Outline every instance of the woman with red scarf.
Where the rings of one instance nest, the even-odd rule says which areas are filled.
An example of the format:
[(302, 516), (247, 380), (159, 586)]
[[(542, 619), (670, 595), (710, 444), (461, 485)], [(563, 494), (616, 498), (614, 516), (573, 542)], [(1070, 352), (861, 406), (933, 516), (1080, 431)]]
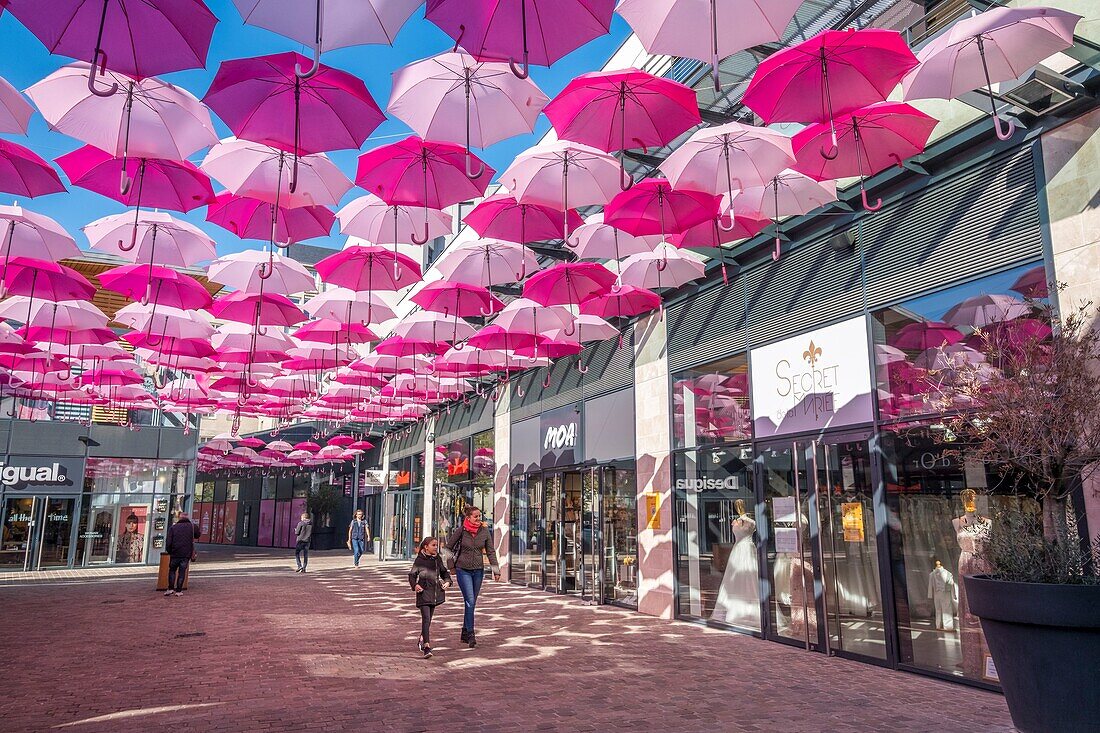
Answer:
[(472, 648), (476, 646), (474, 627), (474, 614), (476, 603), (484, 577), (484, 556), (488, 557), (494, 580), (500, 580), (500, 572), (496, 553), (492, 543), (492, 534), (488, 528), (481, 520), (481, 512), (476, 506), (467, 505), (464, 510), (464, 520), (461, 526), (452, 531), (447, 541), (447, 548), (451, 551), (453, 564), (457, 581), (464, 600), (464, 619), (461, 640)]

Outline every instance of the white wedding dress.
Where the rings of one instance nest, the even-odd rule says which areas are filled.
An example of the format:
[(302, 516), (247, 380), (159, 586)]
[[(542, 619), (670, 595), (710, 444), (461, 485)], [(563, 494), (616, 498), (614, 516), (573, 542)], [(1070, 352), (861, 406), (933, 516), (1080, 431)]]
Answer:
[(743, 515), (732, 522), (732, 531), (735, 542), (726, 565), (711, 620), (753, 629), (760, 629), (759, 577), (757, 549), (753, 539), (756, 527), (755, 521)]

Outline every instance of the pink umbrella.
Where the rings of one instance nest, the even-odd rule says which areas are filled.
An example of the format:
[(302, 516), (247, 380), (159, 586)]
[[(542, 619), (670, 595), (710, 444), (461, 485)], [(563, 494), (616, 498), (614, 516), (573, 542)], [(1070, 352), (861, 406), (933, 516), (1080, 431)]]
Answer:
[(775, 245), (771, 258), (777, 262), (781, 255), (781, 240), (783, 236), (778, 222), (779, 217), (806, 214), (837, 199), (835, 182), (831, 181), (818, 182), (796, 171), (784, 171), (775, 177), (767, 185), (746, 189), (737, 196), (737, 203), (746, 210), (758, 212), (773, 219), (776, 229)]
[(718, 196), (696, 191), (674, 189), (666, 179), (652, 178), (644, 180), (629, 190), (622, 192), (607, 204), (603, 214), (605, 223), (635, 236), (660, 235), (663, 240), (667, 235), (679, 233), (704, 222), (717, 218), (720, 200)]
[[(575, 141), (608, 152), (637, 148), (661, 147), (668, 144), (685, 131), (701, 123), (695, 91), (676, 81), (631, 68), (626, 70), (591, 72), (575, 78), (544, 109), (560, 139)], [(622, 168), (620, 187), (626, 191), (633, 183)]]
[(45, 160), (29, 149), (6, 140), (0, 139), (0, 192), (11, 193), (19, 196), (32, 197), (65, 191), (65, 188), (56, 172)]
[[(742, 50), (781, 40), (788, 25), (802, 4), (801, 0), (709, 0), (709, 4), (692, 0), (620, 0), (616, 10), (630, 25), (648, 53), (656, 55), (662, 54), (707, 60), (704, 55), (709, 48), (714, 91), (721, 91), (718, 66), (720, 60)], [(706, 39), (704, 47), (700, 39)]]
[(575, 322), (575, 317), (568, 308), (561, 306), (547, 306), (525, 297), (521, 297), (510, 302), (493, 320), (493, 325), (500, 326), (510, 331), (541, 334), (548, 329), (556, 329), (571, 330)]
[(312, 453), (314, 453), (321, 450), (321, 446), (313, 441), (304, 441), (298, 443), (293, 446), (293, 451), (306, 451)]
[(475, 333), (475, 329), (464, 320), (460, 320), (457, 315), (449, 316), (440, 313), (429, 311), (420, 311), (406, 316), (399, 321), (393, 329), (393, 335), (409, 340), (429, 341), (433, 343), (444, 342), (452, 343), (466, 340)]
[(790, 138), (772, 130), (732, 122), (716, 127), (708, 127), (697, 131), (660, 165), (672, 187), (703, 191), (715, 194), (726, 194), (753, 186), (763, 186), (795, 162)]
[(350, 365), (352, 369), (366, 373), (381, 374), (418, 373), (427, 373), (431, 372), (429, 360), (419, 357), (397, 357), (378, 354), (370, 354), (354, 362)]
[[(455, 51), (442, 53), (404, 67), (394, 73), (388, 110), (423, 138), (463, 144), (468, 152), (471, 147), (485, 148), (504, 139), (533, 131), (536, 120), (549, 99), (531, 80), (513, 76), (506, 64), (482, 62), (465, 53)], [(466, 173), (469, 178), (479, 178), (485, 170), (473, 170), (467, 154)], [(455, 124), (458, 119), (465, 120), (463, 125)]]
[[(129, 327), (165, 338), (188, 339), (205, 339), (213, 335), (214, 329), (205, 313), (198, 310), (187, 310), (154, 303), (143, 304), (139, 303), (132, 303), (121, 308), (115, 313), (114, 320)], [(150, 347), (156, 343), (148, 343)]]
[(238, 137), (269, 145), (293, 153), (293, 161), (289, 189), (293, 193), (297, 186), (298, 156), (332, 150), (358, 149), (370, 134), (385, 118), (361, 80), (345, 72), (321, 64), (307, 79), (295, 73), (307, 60), (298, 53), (288, 52), (279, 54), (222, 62), (204, 99)]
[(524, 284), (523, 292), (524, 297), (546, 306), (572, 304), (577, 305), (593, 297), (598, 297), (609, 293), (616, 280), (616, 275), (602, 265), (595, 263), (573, 263), (561, 262), (534, 274)]
[(417, 282), (421, 276), (420, 266), (407, 256), (393, 253), (376, 245), (352, 245), (316, 263), (315, 268), (322, 281), (329, 284), (342, 286), (356, 291), (399, 290)]
[(565, 244), (572, 248), (579, 259), (598, 259), (617, 260), (628, 255), (651, 250), (661, 241), (659, 236), (651, 235), (636, 237), (604, 223), (602, 214), (594, 214), (586, 219), (586, 223), (575, 229), (571, 238)]
[[(66, 174), (72, 184), (95, 192), (129, 206), (135, 206), (135, 218), (139, 215), (142, 206), (185, 212), (214, 202), (214, 195), (209, 178), (190, 162), (151, 158), (115, 158), (108, 153), (89, 145), (62, 156), (55, 161)], [(128, 186), (120, 194), (119, 179), (136, 181), (136, 186)]]
[(1024, 272), (1013, 284), (1010, 289), (1022, 295), (1026, 298), (1036, 299), (1047, 298), (1049, 294), (1049, 286), (1044, 265), (1038, 265)]
[(966, 339), (966, 343), (976, 349), (985, 349), (991, 346), (1019, 353), (1034, 345), (1047, 340), (1053, 332), (1050, 324), (1036, 318), (1019, 318), (1012, 320), (993, 322), (982, 328), (982, 334), (975, 333)]
[(573, 231), (583, 224), (575, 210), (564, 212), (555, 207), (541, 204), (519, 203), (514, 196), (506, 194), (494, 194), (479, 202), (462, 220), (483, 237), (525, 244), (529, 242), (557, 239), (561, 234), (561, 221), (566, 218), (566, 230)]
[(378, 340), (378, 336), (373, 333), (367, 326), (361, 323), (347, 323), (326, 319), (321, 319), (306, 323), (297, 329), (292, 335), (296, 338), (306, 341), (336, 345), (343, 343), (348, 345), (365, 343)]
[(428, 283), (409, 299), (426, 310), (462, 318), (485, 317), (497, 312), (504, 307), (504, 303), (491, 294), (487, 288), (478, 285), (442, 280)]
[(4, 258), (4, 270), (0, 271), (0, 282), (4, 277), (7, 263), (11, 257), (31, 257), (56, 261), (62, 259), (80, 256), (80, 251), (71, 236), (53, 219), (25, 209), (17, 205), (8, 206), (0, 205), (0, 226), (4, 231), (3, 238), (0, 242), (0, 250)]
[(295, 0), (233, 0), (246, 24), (268, 29), (293, 40), (314, 48), (313, 67), (309, 71), (297, 67), (295, 74), (310, 79), (317, 71), (322, 51), (364, 44), (392, 44), (399, 31), (414, 11), (422, 4), (421, 0), (362, 0), (352, 3), (335, 0), (319, 0), (316, 5)]
[(329, 319), (344, 323), (360, 322), (366, 325), (383, 322), (397, 317), (391, 307), (375, 293), (369, 298), (364, 294), (345, 288), (328, 288), (304, 303), (303, 309), (314, 318)]
[[(216, 352), (209, 341), (204, 338), (181, 338), (163, 337), (158, 334), (144, 331), (134, 331), (123, 335), (124, 339), (139, 352), (144, 349), (148, 349), (151, 353), (143, 355), (146, 360), (162, 360), (172, 364), (173, 359), (177, 359), (182, 366), (185, 360), (194, 360), (191, 364), (198, 364), (200, 360), (213, 356)], [(196, 367), (192, 366), (187, 370), (192, 370)]]
[[(724, 207), (728, 210), (722, 215), (708, 222), (704, 222), (670, 238), (669, 243), (678, 248), (701, 249), (715, 248), (721, 262), (724, 283), (728, 283), (724, 245), (733, 242), (753, 237), (767, 227), (769, 220), (754, 212), (746, 212), (742, 214), (735, 214), (732, 207)], [(723, 197), (724, 202), (728, 197)]]
[(288, 208), (307, 206), (337, 206), (344, 195), (352, 186), (351, 181), (323, 154), (298, 156), (297, 187), (292, 191), (286, 174), (291, 164), (291, 153), (259, 143), (232, 138), (220, 142), (210, 150), (200, 167), (211, 176), (223, 184), (230, 192)]
[(180, 267), (189, 267), (206, 260), (216, 258), (215, 243), (201, 230), (187, 222), (158, 211), (139, 211), (133, 222), (127, 214), (110, 215), (97, 220), (82, 228), (89, 240), (92, 249), (118, 255), (129, 261)]
[[(583, 350), (583, 345), (579, 342), (557, 338), (548, 334), (544, 339), (537, 344), (529, 347), (523, 347), (515, 349), (515, 355), (526, 357), (541, 357), (549, 359), (556, 359), (577, 354)], [(545, 386), (549, 386), (549, 375), (547, 375), (547, 382)], [(588, 368), (583, 368), (582, 373), (586, 372)]]
[(100, 345), (114, 342), (118, 337), (112, 330), (105, 328), (68, 328), (61, 326), (35, 326), (18, 329), (15, 333), (31, 343), (48, 342), (69, 346), (83, 344), (95, 344)]
[(208, 206), (206, 221), (219, 225), (242, 239), (265, 239), (279, 243), (294, 243), (317, 237), (328, 236), (336, 216), (331, 210), (323, 206), (305, 206), (297, 208), (276, 207), (270, 203), (221, 191)]
[(0, 133), (26, 134), (30, 118), (33, 113), (33, 109), (18, 90), (4, 79), (0, 77)]
[(661, 244), (655, 251), (633, 255), (623, 261), (619, 280), (622, 285), (633, 285), (641, 288), (656, 289), (679, 287), (703, 276), (705, 272), (702, 262), (667, 244)]
[(474, 156), (469, 156), (478, 163), (490, 174), (477, 183), (466, 175), (468, 150), (450, 143), (426, 141), (413, 135), (404, 140), (379, 147), (360, 156), (356, 176), (356, 184), (378, 196), (389, 205), (423, 206), (425, 220), (423, 237), (413, 237), (412, 243), (423, 244), (428, 241), (428, 209), (441, 209), (469, 199), (482, 197), (490, 180), (496, 172)]
[(391, 336), (379, 342), (374, 348), (374, 353), (385, 356), (393, 356), (438, 355), (447, 351), (450, 345), (443, 341), (436, 341), (396, 336)]
[(215, 282), (241, 291), (277, 293), (283, 296), (317, 289), (315, 277), (299, 262), (273, 252), (263, 252), (256, 250), (246, 250), (218, 258), (208, 266), (208, 277)]
[[(544, 334), (549, 338), (559, 342), (585, 343), (595, 341), (603, 341), (620, 336), (620, 331), (613, 326), (603, 318), (595, 315), (582, 313), (576, 317), (574, 326), (570, 330), (560, 329), (552, 329)], [(598, 299), (605, 296), (597, 296)]]
[(908, 324), (897, 331), (889, 341), (890, 345), (900, 349), (911, 350), (925, 350), (938, 347), (945, 344), (950, 345), (963, 340), (963, 334), (948, 323), (933, 321), (921, 321)]
[(34, 0), (6, 0), (6, 7), (53, 53), (90, 61), (92, 67), (87, 86), (94, 89), (96, 65), (102, 75), (108, 68), (138, 79), (178, 70), (204, 67), (211, 38), (217, 19), (201, 0), (163, 0), (153, 3), (142, 0), (117, 0), (110, 2), (95, 0), (55, 0), (47, 4)]
[[(404, 205), (389, 205), (372, 194), (354, 199), (337, 212), (341, 233), (359, 237), (375, 244), (412, 243), (421, 230), (419, 211), (415, 207)], [(428, 237), (434, 238), (451, 234), (453, 227), (452, 217), (445, 212), (428, 208)]]
[(588, 300), (581, 304), (580, 309), (581, 313), (595, 315), (604, 318), (627, 318), (653, 311), (661, 307), (661, 301), (660, 296), (646, 289), (630, 285), (624, 285), (608, 294)]
[[(801, 43), (773, 54), (760, 63), (743, 96), (743, 102), (769, 124), (776, 122), (830, 123), (837, 116), (886, 99), (905, 74), (917, 64), (917, 60), (898, 31), (872, 28), (857, 30), (828, 30)], [(836, 142), (833, 138), (831, 148), (821, 150), (822, 157), (834, 157)]]
[(56, 263), (25, 257), (13, 257), (8, 261), (3, 281), (5, 295), (27, 295), (32, 303), (35, 297), (51, 301), (74, 300), (91, 300), (97, 290), (89, 281), (76, 271), (66, 266)]
[(447, 249), (433, 265), (447, 281), (488, 287), (523, 280), (527, 273), (539, 269), (538, 261), (523, 245), (488, 239)]
[(252, 449), (261, 448), (265, 446), (264, 440), (252, 437), (247, 437), (238, 442), (238, 446)]
[(292, 302), (284, 296), (273, 293), (251, 293), (244, 291), (236, 291), (215, 299), (210, 309), (211, 314), (220, 319), (261, 326), (289, 327), (305, 321), (305, 314)]
[(1065, 11), (1047, 7), (993, 7), (984, 12), (958, 20), (948, 32), (934, 39), (921, 49), (917, 56), (920, 64), (909, 72), (903, 80), (903, 98), (907, 100), (930, 98), (950, 99), (980, 88), (989, 95), (992, 115), (997, 135), (1002, 141), (1010, 138), (1016, 126), (1009, 120), (1006, 129), (1002, 129), (991, 84), (1017, 78), (1045, 59), (1073, 45), (1075, 27), (1082, 17)]
[(144, 379), (133, 371), (107, 368), (100, 368), (79, 375), (77, 379), (78, 384), (103, 387), (139, 385), (143, 384)]
[(53, 302), (42, 300), (35, 301), (26, 296), (18, 295), (0, 300), (0, 320), (16, 321), (29, 326), (44, 326), (64, 328), (74, 330), (85, 328), (102, 328), (107, 326), (108, 318), (101, 310), (86, 300), (65, 300)]
[[(525, 0), (517, 4), (500, 0), (428, 0), (425, 16), (476, 58), (480, 60), (508, 60), (513, 74), (521, 79), (529, 75), (529, 64), (548, 66), (585, 43), (609, 32), (615, 0)], [(516, 59), (522, 56), (522, 66), (517, 66)]]
[(544, 337), (534, 333), (508, 330), (499, 325), (493, 324), (483, 328), (474, 336), (469, 339), (468, 345), (478, 349), (498, 349), (510, 351), (520, 348), (532, 348), (544, 340)]
[[(881, 199), (874, 204), (869, 203), (864, 182), (866, 178), (923, 151), (928, 139), (937, 123), (935, 119), (904, 103), (881, 102), (841, 115), (827, 125), (822, 123), (811, 125), (796, 135), (793, 142), (798, 163), (793, 168), (817, 180), (831, 180), (855, 175), (859, 175), (861, 195), (865, 209), (875, 211), (882, 207)], [(828, 137), (838, 153), (827, 158), (813, 154), (827, 142)]]
[(435, 373), (448, 374), (478, 376), (486, 375), (495, 371), (507, 371), (509, 359), (506, 352), (494, 350), (467, 348), (458, 349), (452, 348), (432, 362), (432, 368)]
[(1032, 310), (1032, 305), (1011, 295), (999, 294), (983, 294), (965, 299), (946, 312), (944, 321), (954, 326), (962, 328), (980, 328), (993, 324), (1012, 320), (1030, 314)]

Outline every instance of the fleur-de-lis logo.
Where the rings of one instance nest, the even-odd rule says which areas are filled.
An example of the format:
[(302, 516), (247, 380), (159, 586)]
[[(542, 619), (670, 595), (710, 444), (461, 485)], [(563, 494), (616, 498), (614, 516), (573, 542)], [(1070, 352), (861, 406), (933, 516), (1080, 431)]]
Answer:
[(822, 354), (822, 349), (814, 344), (815, 343), (811, 340), (809, 347), (803, 354), (803, 358), (813, 367)]

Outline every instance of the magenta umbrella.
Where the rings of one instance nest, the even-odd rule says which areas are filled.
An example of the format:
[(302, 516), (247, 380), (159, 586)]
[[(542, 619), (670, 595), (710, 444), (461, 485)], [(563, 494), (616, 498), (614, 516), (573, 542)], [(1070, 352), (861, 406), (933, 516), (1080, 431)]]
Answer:
[(462, 318), (485, 317), (492, 315), (504, 307), (504, 303), (493, 295), (487, 288), (477, 285), (442, 280), (428, 283), (409, 299), (426, 310)]
[[(87, 145), (55, 159), (57, 163), (66, 174), (72, 184), (95, 192), (129, 206), (135, 206), (135, 218), (143, 206), (185, 212), (212, 203), (214, 196), (209, 177), (190, 162), (151, 158), (117, 158), (93, 146)], [(120, 191), (119, 179), (133, 179), (136, 184)]]
[(302, 341), (338, 345), (342, 343), (347, 345), (365, 343), (378, 340), (378, 336), (373, 333), (367, 325), (360, 323), (343, 323), (329, 319), (319, 319), (305, 324), (298, 328), (292, 335)]
[(0, 192), (14, 194), (18, 196), (32, 197), (65, 191), (66, 190), (55, 170), (45, 160), (29, 149), (6, 140), (0, 139)]
[[(811, 125), (796, 135), (792, 141), (798, 163), (793, 168), (817, 180), (831, 180), (858, 175), (863, 206), (870, 211), (877, 211), (883, 205), (880, 198), (874, 205), (869, 202), (865, 186), (865, 179), (893, 165), (901, 165), (904, 160), (923, 151), (938, 121), (905, 103), (881, 102), (841, 115), (827, 125), (822, 123)], [(812, 154), (828, 141), (837, 149), (837, 154), (828, 158)]]
[(480, 349), (495, 349), (509, 351), (513, 351), (518, 348), (533, 348), (543, 341), (545, 337), (532, 333), (508, 330), (496, 324), (481, 328), (478, 333), (468, 340), (468, 345)]
[(272, 203), (221, 191), (209, 205), (206, 216), (207, 221), (218, 225), (243, 239), (268, 239), (272, 237), (272, 226), (274, 222), (274, 240), (279, 243), (294, 243), (317, 237), (327, 236), (330, 232), (336, 215), (325, 206), (304, 206), (296, 208), (277, 207)]
[(604, 318), (627, 318), (657, 310), (661, 305), (660, 296), (649, 290), (631, 285), (625, 285), (607, 294), (588, 300), (581, 304), (580, 309), (582, 314), (595, 315)]
[(396, 291), (413, 284), (421, 278), (420, 266), (408, 256), (393, 253), (377, 245), (352, 245), (319, 261), (314, 267), (324, 283), (346, 287), (354, 291), (392, 290)]
[[(519, 79), (529, 76), (529, 64), (548, 66), (585, 43), (609, 32), (615, 0), (522, 0), (518, 3), (513, 0), (428, 0), (425, 17), (439, 27), (478, 60), (508, 60), (512, 71)], [(517, 66), (516, 59), (521, 57), (523, 66)]]
[(945, 344), (950, 345), (962, 341), (964, 337), (959, 331), (948, 323), (933, 321), (922, 321), (908, 324), (900, 329), (888, 340), (890, 345), (900, 349), (924, 351), (931, 348), (936, 348)]
[(208, 308), (212, 302), (209, 292), (194, 278), (170, 268), (145, 264), (132, 264), (114, 268), (99, 274), (99, 281), (104, 288), (146, 304), (150, 302), (187, 310)]
[(423, 238), (413, 236), (412, 243), (423, 244), (429, 240), (427, 209), (442, 209), (466, 200), (482, 197), (495, 172), (474, 155), (469, 157), (483, 166), (488, 175), (475, 179), (469, 178), (466, 174), (468, 152), (463, 147), (450, 143), (426, 141), (413, 135), (404, 140), (379, 147), (365, 153), (359, 157), (356, 178), (356, 184), (376, 195), (390, 205), (422, 206), (425, 220)]
[(981, 328), (994, 324), (1013, 320), (1029, 314), (1033, 308), (1031, 304), (1013, 296), (1005, 294), (983, 294), (968, 298), (957, 304), (945, 313), (943, 320), (951, 325), (962, 328)]
[(579, 263), (562, 262), (535, 273), (524, 283), (523, 296), (546, 306), (572, 304), (577, 305), (593, 297), (598, 297), (609, 293), (616, 279), (616, 275), (600, 264), (587, 262)]
[(628, 191), (622, 192), (608, 203), (604, 212), (604, 223), (635, 236), (660, 235), (664, 240), (668, 235), (679, 233), (718, 216), (720, 197), (699, 191), (675, 190), (665, 178), (650, 178), (642, 181)]
[(519, 203), (514, 196), (506, 194), (495, 194), (484, 199), (465, 215), (463, 221), (483, 237), (491, 238), (523, 244), (560, 238), (562, 230), (560, 223), (564, 216), (567, 220), (568, 231), (573, 231), (584, 223), (574, 209), (564, 213), (558, 208), (543, 204)]
[(450, 344), (444, 341), (436, 341), (398, 336), (391, 336), (377, 343), (374, 348), (374, 353), (385, 356), (402, 357), (421, 355), (439, 355), (444, 353), (450, 348)]
[[(760, 63), (743, 96), (743, 102), (768, 124), (779, 122), (830, 123), (837, 116), (886, 99), (904, 75), (919, 63), (900, 33), (892, 30), (869, 28), (860, 30), (828, 30), (797, 45), (773, 54)], [(820, 150), (823, 158), (837, 155), (835, 135), (830, 148)]]
[(731, 207), (726, 213), (710, 221), (699, 224), (671, 237), (669, 242), (677, 248), (700, 249), (717, 248), (721, 264), (724, 283), (728, 283), (724, 244), (753, 237), (768, 226), (770, 220), (755, 212), (736, 214)]
[(1027, 298), (1037, 299), (1049, 297), (1049, 285), (1044, 265), (1038, 265), (1024, 272), (1009, 288)]
[[(695, 91), (676, 81), (631, 68), (625, 70), (592, 72), (576, 77), (543, 110), (561, 139), (574, 141), (608, 152), (637, 148), (661, 147), (670, 143), (682, 133), (701, 123)], [(620, 186), (624, 191), (634, 184), (622, 167)]]
[(323, 65), (310, 77), (304, 79), (295, 72), (309, 61), (298, 53), (290, 52), (223, 62), (203, 99), (239, 137), (275, 147), (292, 153), (294, 158), (289, 187), (292, 193), (297, 187), (298, 156), (340, 149), (358, 149), (385, 117), (367, 90), (362, 80), (345, 72)]
[(14, 257), (9, 260), (3, 281), (5, 295), (27, 295), (32, 301), (36, 297), (51, 301), (74, 300), (91, 300), (96, 291), (95, 287), (79, 273), (71, 268), (57, 263), (24, 257)]
[(269, 326), (287, 327), (295, 325), (305, 320), (305, 315), (294, 303), (284, 296), (273, 293), (251, 293), (244, 291), (235, 291), (229, 294), (215, 299), (210, 309), (211, 314), (220, 319), (261, 326)]
[(93, 0), (6, 0), (6, 7), (53, 53), (88, 61), (92, 64), (88, 82), (89, 88), (104, 96), (115, 93), (116, 86), (105, 92), (95, 88), (96, 66), (103, 75), (107, 69), (124, 73), (138, 79), (168, 72), (204, 67), (216, 19), (202, 0)]

